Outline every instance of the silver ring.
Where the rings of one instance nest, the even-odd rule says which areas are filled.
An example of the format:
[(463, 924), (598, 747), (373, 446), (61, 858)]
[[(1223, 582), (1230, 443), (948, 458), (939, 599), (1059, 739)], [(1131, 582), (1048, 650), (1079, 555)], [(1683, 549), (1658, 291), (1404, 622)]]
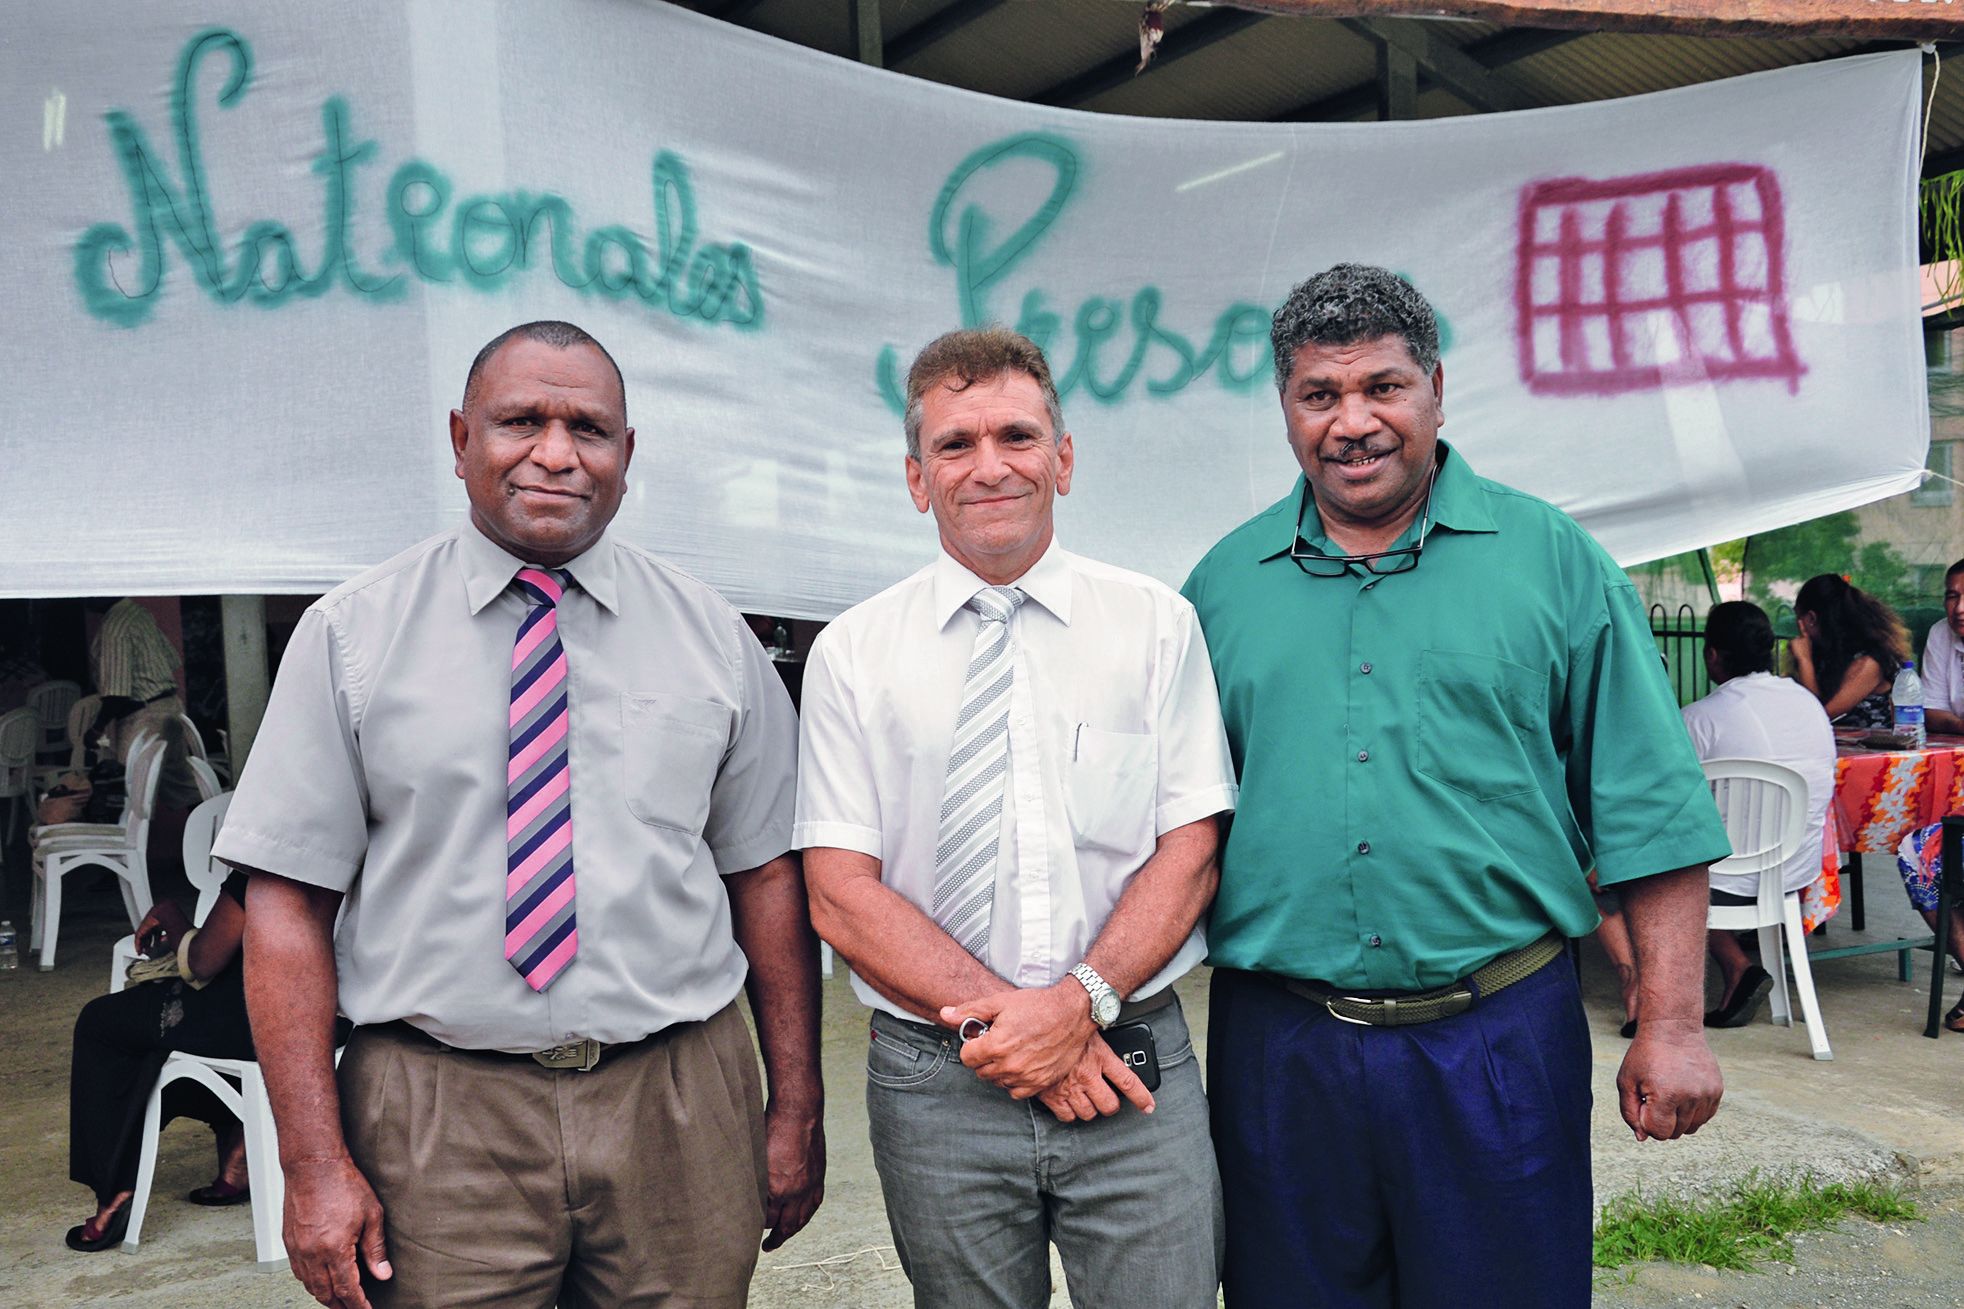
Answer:
[(987, 1033), (990, 1029), (989, 1024), (978, 1018), (971, 1016), (964, 1019), (958, 1029), (958, 1037), (965, 1042), (975, 1039)]

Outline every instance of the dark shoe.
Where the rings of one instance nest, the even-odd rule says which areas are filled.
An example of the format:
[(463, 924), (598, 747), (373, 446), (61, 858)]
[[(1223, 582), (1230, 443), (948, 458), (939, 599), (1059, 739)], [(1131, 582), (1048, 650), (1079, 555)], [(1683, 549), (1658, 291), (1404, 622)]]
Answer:
[(1619, 1029), (1620, 1036), (1624, 1039), (1633, 1039), (1638, 1029), (1638, 1020), (1631, 1019), (1624, 1022)]
[(109, 1219), (101, 1231), (91, 1236), (91, 1226), (94, 1219), (69, 1229), (65, 1237), (65, 1242), (71, 1249), (82, 1252), (96, 1252), (120, 1245), (128, 1226), (132, 1201), (126, 1201)]
[(1722, 1028), (1746, 1027), (1754, 1018), (1760, 1005), (1773, 987), (1773, 979), (1763, 968), (1754, 964), (1742, 975), (1730, 1001), (1718, 1009), (1707, 1012), (1704, 1021), (1705, 1027)]
[(1960, 999), (1958, 1003), (1946, 1013), (1943, 1023), (1945, 1029), (1952, 1032), (1964, 1033), (1964, 999)]
[(190, 1191), (186, 1198), (193, 1204), (211, 1207), (236, 1205), (250, 1200), (250, 1186), (234, 1187), (221, 1178), (208, 1185)]

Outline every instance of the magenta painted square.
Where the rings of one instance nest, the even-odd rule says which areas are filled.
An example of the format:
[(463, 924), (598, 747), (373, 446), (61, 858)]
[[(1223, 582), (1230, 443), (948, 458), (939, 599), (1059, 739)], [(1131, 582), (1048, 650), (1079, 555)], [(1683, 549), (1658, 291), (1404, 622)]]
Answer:
[(1516, 274), (1517, 345), (1521, 378), (1536, 394), (1607, 395), (1668, 385), (1739, 379), (1779, 379), (1794, 392), (1805, 369), (1793, 348), (1785, 296), (1782, 208), (1778, 179), (1763, 166), (1716, 164), (1606, 180), (1563, 178), (1531, 182), (1521, 193)]

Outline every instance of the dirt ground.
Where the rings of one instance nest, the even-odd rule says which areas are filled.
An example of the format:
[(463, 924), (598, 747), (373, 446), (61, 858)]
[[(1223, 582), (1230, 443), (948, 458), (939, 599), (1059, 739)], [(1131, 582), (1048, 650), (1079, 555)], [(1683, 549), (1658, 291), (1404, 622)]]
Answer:
[[(1921, 1039), (1922, 984), (1899, 984), (1888, 956), (1836, 962), (1816, 971), (1837, 1055), (1832, 1064), (1810, 1061), (1803, 1032), (1766, 1024), (1713, 1036), (1728, 1079), (1727, 1109), (1697, 1138), (1668, 1146), (1637, 1146), (1615, 1118), (1613, 1080), (1621, 1050), (1606, 967), (1586, 951), (1584, 973), (1596, 1044), (1596, 1161), (1599, 1190), (1708, 1190), (1753, 1169), (1896, 1178), (1915, 1192), (1929, 1216), (1924, 1222), (1885, 1228), (1858, 1220), (1797, 1241), (1797, 1262), (1752, 1275), (1654, 1264), (1598, 1278), (1596, 1303), (1606, 1306), (1702, 1305), (1808, 1309), (1814, 1306), (1964, 1306), (1964, 1038)], [(0, 1094), (8, 1129), (1, 1138), (0, 1306), (302, 1306), (312, 1303), (286, 1272), (255, 1269), (249, 1215), (244, 1209), (198, 1210), (180, 1197), (212, 1175), (210, 1136), (199, 1124), (179, 1123), (167, 1131), (141, 1250), (82, 1255), (66, 1250), (61, 1234), (89, 1211), (85, 1189), (67, 1180), (67, 1088), (70, 1028), (80, 1005), (105, 987), (110, 942), (128, 930), (113, 889), (105, 884), (75, 893), (65, 913), (57, 969), (0, 974)], [(750, 1303), (763, 1309), (903, 1309), (912, 1295), (895, 1259), (867, 1143), (863, 1101), (864, 1016), (841, 971), (826, 987), (825, 1052), (830, 1156), (825, 1204), (808, 1231), (760, 1263)], [(1910, 931), (1882, 886), (1871, 892), (1871, 937)], [(1196, 973), (1181, 984), (1197, 1041), (1205, 1042), (1205, 975)], [(26, 940), (24, 877), (14, 871), (0, 900)], [(1068, 1305), (1058, 1274), (1052, 1305)]]

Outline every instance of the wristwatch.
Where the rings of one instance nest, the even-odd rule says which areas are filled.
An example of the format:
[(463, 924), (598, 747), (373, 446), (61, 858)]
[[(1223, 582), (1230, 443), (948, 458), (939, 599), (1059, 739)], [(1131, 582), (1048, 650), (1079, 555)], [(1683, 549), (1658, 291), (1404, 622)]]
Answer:
[(1102, 1030), (1108, 1028), (1119, 1016), (1121, 1001), (1116, 991), (1093, 969), (1086, 963), (1080, 962), (1069, 971), (1081, 984), (1088, 994), (1091, 1004), (1090, 1015), (1095, 1025)]

